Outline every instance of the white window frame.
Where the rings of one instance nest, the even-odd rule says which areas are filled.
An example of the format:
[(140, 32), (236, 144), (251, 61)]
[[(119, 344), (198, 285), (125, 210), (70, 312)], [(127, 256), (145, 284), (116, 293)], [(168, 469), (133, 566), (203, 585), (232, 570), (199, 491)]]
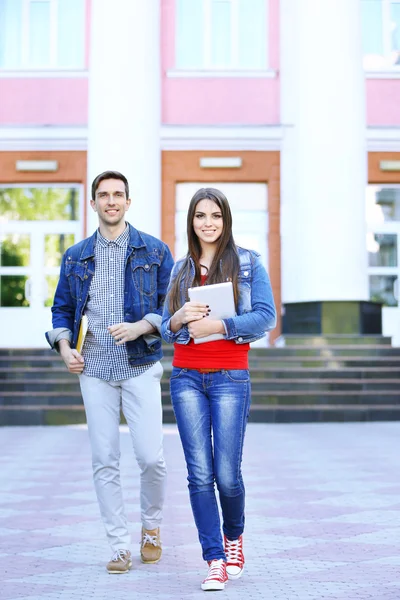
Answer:
[[(269, 60), (269, 33), (267, 28), (269, 20), (269, 0), (264, 0), (266, 15), (266, 29), (265, 68), (244, 69), (239, 66), (239, 0), (220, 0), (230, 4), (232, 9), (231, 14), (231, 65), (222, 67), (216, 66), (211, 63), (211, 53), (212, 41), (211, 37), (212, 25), (211, 17), (213, 0), (203, 0), (203, 19), (204, 41), (203, 64), (201, 68), (193, 68), (182, 69), (176, 68), (167, 72), (167, 76), (171, 78), (192, 77), (230, 77), (234, 76), (245, 77), (264, 77), (271, 78), (276, 77), (276, 72), (268, 68)], [(175, 46), (175, 53), (178, 51)]]
[[(398, 302), (397, 307), (384, 307), (391, 309), (395, 308), (400, 310), (400, 298), (398, 298), (398, 287), (400, 280), (400, 220), (396, 221), (388, 221), (375, 224), (367, 220), (367, 234), (370, 235), (378, 234), (395, 235), (397, 236), (397, 265), (389, 267), (387, 266), (367, 266), (367, 270), (368, 278), (373, 275), (382, 276), (396, 276), (395, 296)], [(367, 188), (392, 189), (400, 189), (400, 184), (394, 183), (387, 183), (381, 184), (369, 183)], [(368, 254), (368, 245), (366, 249)]]
[[(382, 31), (383, 53), (383, 58), (388, 57), (392, 51), (391, 46), (391, 30), (390, 26), (391, 20), (391, 4), (400, 4), (400, 0), (381, 0), (382, 20)], [(381, 69), (371, 69), (366, 67), (365, 70), (367, 78), (379, 79), (394, 78), (400, 78), (400, 65), (388, 65)]]
[[(57, 34), (58, 22), (58, 0), (22, 0), (21, 46), (21, 62), (19, 67), (11, 69), (4, 68), (0, 68), (0, 78), (18, 76), (28, 77), (33, 76), (41, 76), (43, 71), (44, 76), (48, 76), (50, 72), (62, 72), (71, 77), (80, 76), (86, 71), (86, 66), (72, 68), (58, 66), (57, 62), (58, 52), (58, 38)], [(30, 31), (29, 22), (30, 8), (32, 4), (44, 2), (50, 5), (50, 36), (49, 40), (50, 48), (50, 59), (48, 64), (37, 67), (31, 67), (29, 52), (30, 40)]]

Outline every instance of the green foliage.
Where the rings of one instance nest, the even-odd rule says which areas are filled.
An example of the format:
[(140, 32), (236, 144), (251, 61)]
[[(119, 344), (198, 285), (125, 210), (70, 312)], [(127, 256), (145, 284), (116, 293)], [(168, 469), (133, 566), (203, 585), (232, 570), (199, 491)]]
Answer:
[(55, 220), (66, 220), (71, 221), (78, 219), (78, 192), (76, 188), (31, 187), (33, 188), (0, 188), (0, 213), (3, 218), (14, 221), (25, 220), (23, 221), (44, 220), (48, 221)]

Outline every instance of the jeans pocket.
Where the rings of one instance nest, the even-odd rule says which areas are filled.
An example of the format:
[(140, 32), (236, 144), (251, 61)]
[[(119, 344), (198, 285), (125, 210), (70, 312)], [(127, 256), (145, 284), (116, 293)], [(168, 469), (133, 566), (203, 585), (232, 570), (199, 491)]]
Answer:
[(187, 372), (187, 369), (185, 368), (174, 367), (173, 366), (172, 371), (170, 378), (170, 381), (176, 379), (178, 379), (182, 374)]
[(226, 376), (227, 378), (233, 382), (240, 383), (248, 382), (250, 379), (249, 370), (243, 369), (236, 369), (234, 370), (224, 370), (223, 372)]

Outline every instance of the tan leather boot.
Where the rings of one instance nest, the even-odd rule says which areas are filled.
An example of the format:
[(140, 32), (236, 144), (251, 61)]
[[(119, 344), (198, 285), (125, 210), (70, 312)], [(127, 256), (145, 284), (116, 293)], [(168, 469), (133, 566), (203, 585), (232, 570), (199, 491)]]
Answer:
[(129, 550), (120, 550), (116, 551), (106, 567), (108, 572), (111, 574), (116, 574), (125, 573), (129, 571), (132, 565), (131, 554)]
[(158, 528), (151, 530), (147, 530), (142, 527), (141, 552), (141, 558), (142, 562), (148, 564), (152, 564), (156, 563), (160, 560), (162, 553), (162, 549), (160, 537), (160, 529)]

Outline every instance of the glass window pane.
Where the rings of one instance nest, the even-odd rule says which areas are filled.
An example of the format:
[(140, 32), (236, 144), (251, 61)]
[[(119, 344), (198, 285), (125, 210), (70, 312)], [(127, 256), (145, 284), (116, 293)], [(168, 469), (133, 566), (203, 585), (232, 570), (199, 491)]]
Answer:
[(367, 187), (366, 196), (367, 221), (370, 226), (378, 226), (385, 222), (400, 221), (400, 188), (379, 188), (381, 187), (371, 185)]
[(30, 236), (26, 234), (21, 234), (16, 233), (12, 234), (5, 234), (0, 237), (0, 267), (7, 267), (30, 266)]
[(22, 32), (21, 28), (22, 18), (22, 0), (0, 0), (0, 68), (12, 69), (20, 67), (21, 57), (21, 40)]
[(393, 64), (400, 65), (400, 2), (392, 2), (391, 7), (391, 48), (394, 53), (393, 60)]
[(361, 2), (362, 20), (362, 40), (364, 56), (364, 67), (372, 69), (382, 67), (383, 55), (384, 51), (383, 46), (382, 4), (381, 0), (364, 0)]
[(65, 234), (51, 234), (45, 235), (45, 252), (44, 265), (47, 267), (57, 267), (61, 265), (61, 260), (64, 253), (67, 249), (74, 244), (74, 234)]
[(82, 68), (86, 65), (84, 63), (85, 57), (85, 4), (84, 0), (58, 0), (58, 49), (57, 66), (65, 68)]
[(367, 245), (368, 249), (369, 265), (371, 267), (397, 267), (397, 234), (369, 234)]
[(58, 283), (59, 277), (58, 275), (49, 275), (45, 277), (46, 287), (46, 291), (45, 295), (44, 306), (49, 307), (53, 305), (55, 291)]
[(230, 1), (218, 0), (212, 0), (211, 9), (211, 66), (218, 68), (228, 68), (232, 67), (232, 6)]
[(177, 0), (177, 7), (176, 32), (176, 67), (180, 69), (200, 69), (204, 67), (204, 11), (203, 0)]
[(369, 277), (370, 299), (371, 301), (380, 302), (387, 306), (397, 306), (397, 275), (372, 275)]
[(30, 305), (25, 295), (25, 290), (28, 285), (28, 277), (19, 275), (5, 275), (0, 277), (0, 307), (26, 307)]
[(29, 7), (29, 66), (33, 68), (47, 67), (51, 66), (50, 45), (50, 2), (45, 1), (39, 2), (30, 2)]
[(72, 221), (79, 220), (79, 192), (77, 188), (49, 188), (31, 187), (29, 188), (0, 188), (0, 213), (2, 217), (8, 220), (61, 220)]
[(238, 52), (239, 68), (246, 69), (261, 69), (267, 67), (267, 45), (268, 27), (266, 11), (266, 0), (239, 0), (238, 8), (239, 10)]

